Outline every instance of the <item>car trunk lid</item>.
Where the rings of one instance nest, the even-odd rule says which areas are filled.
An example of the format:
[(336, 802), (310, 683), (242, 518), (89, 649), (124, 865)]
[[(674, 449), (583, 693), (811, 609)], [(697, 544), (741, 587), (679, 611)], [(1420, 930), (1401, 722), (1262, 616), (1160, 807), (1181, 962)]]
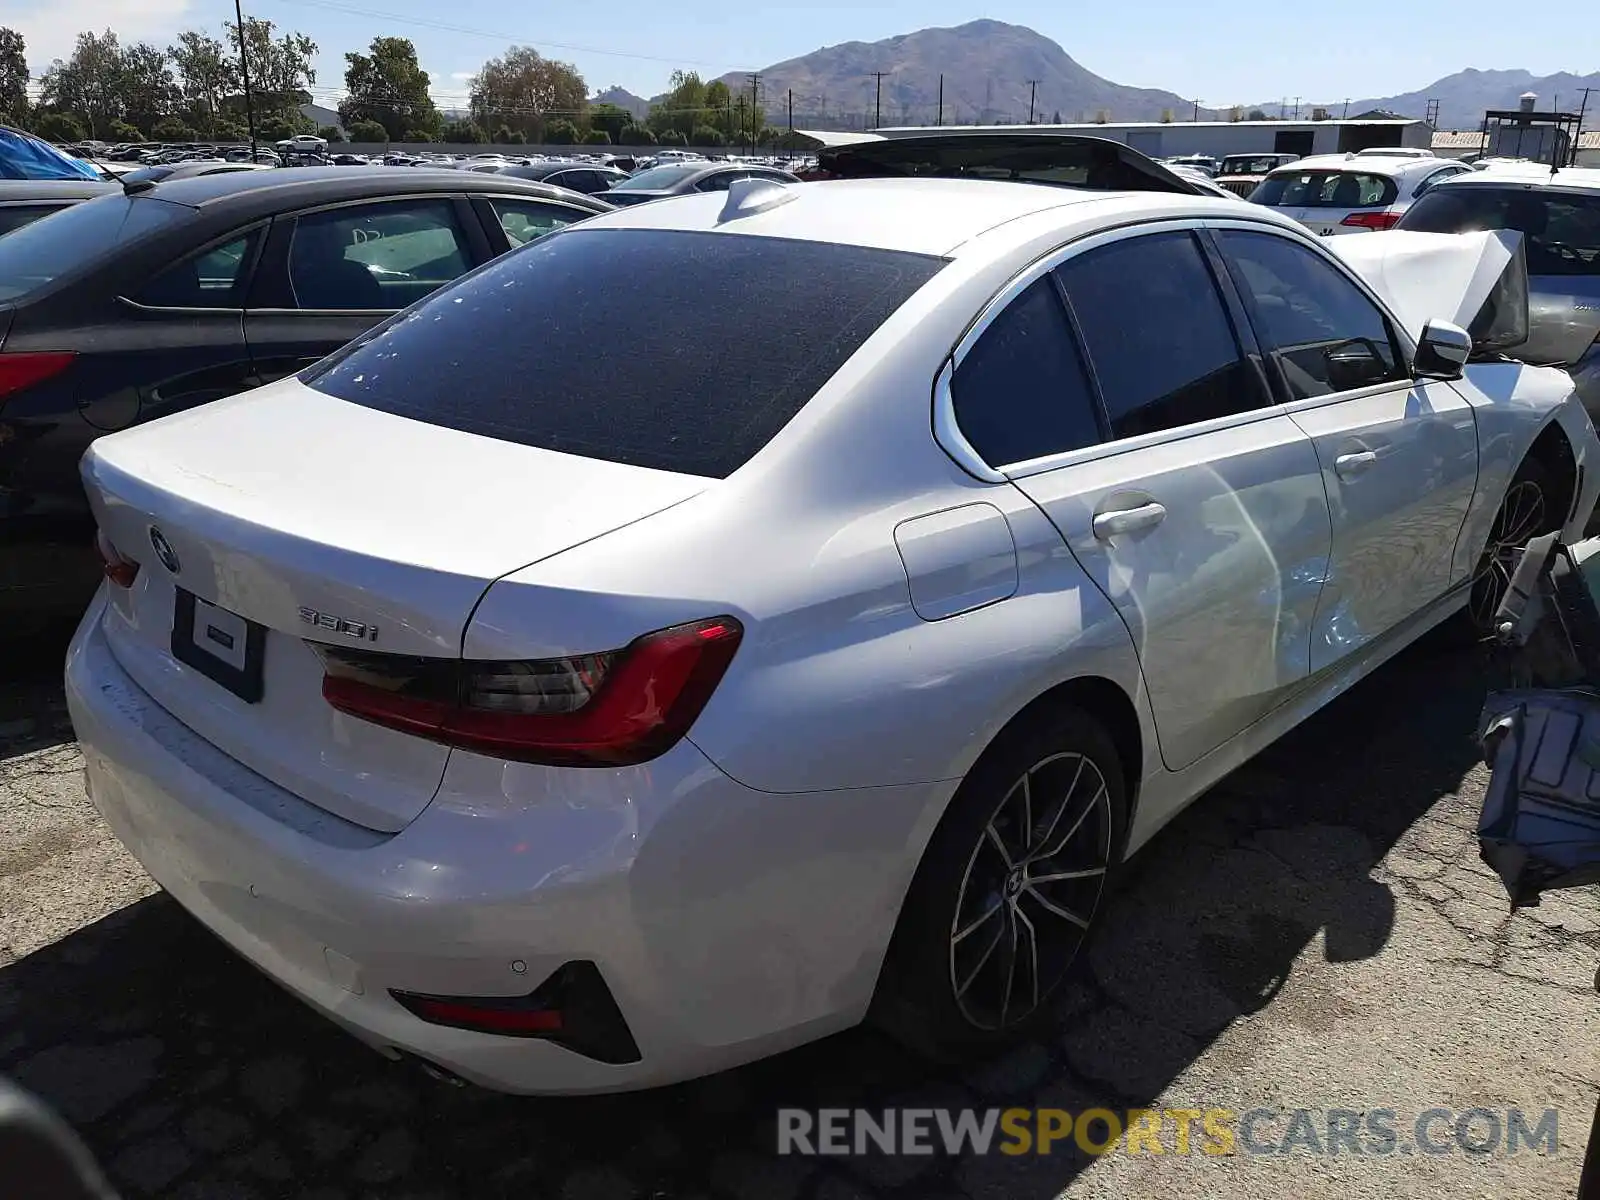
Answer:
[(131, 587), (111, 586), (106, 628), (112, 650), (133, 679), (185, 724), (256, 772), (326, 810), (373, 829), (395, 832), (421, 812), (437, 789), (448, 753), (442, 746), (340, 714), (321, 699), (322, 664), (307, 642), (341, 644), (401, 655), (459, 658), (463, 630), (492, 580), (686, 499), (708, 486), (703, 478), (579, 457), (441, 427), (346, 402), (288, 380), (102, 439), (86, 454), (82, 471), (100, 527), (121, 555), (140, 564)]

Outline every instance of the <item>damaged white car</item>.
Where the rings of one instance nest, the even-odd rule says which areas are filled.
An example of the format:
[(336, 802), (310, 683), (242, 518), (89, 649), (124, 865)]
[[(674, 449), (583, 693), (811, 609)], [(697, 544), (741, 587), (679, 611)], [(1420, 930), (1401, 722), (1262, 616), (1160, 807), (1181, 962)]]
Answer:
[[(381, 1051), (512, 1091), (602, 1091), (665, 1083), (766, 1055), (878, 1015), (892, 1032), (941, 1055), (994, 1046), (1042, 1015), (1096, 920), (1108, 876), (1189, 801), (1430, 628), (1493, 597), (1496, 556), (1536, 529), (1581, 529), (1600, 492), (1600, 447), (1564, 373), (1498, 360), (1526, 317), (1516, 255), (1495, 239), (1448, 239), (1422, 268), (1382, 255), (1353, 267), (1289, 217), (1215, 198), (1111, 143), (1033, 138), (995, 158), (985, 140), (888, 145), (826, 157), (839, 181), (797, 185), (740, 180), (727, 192), (620, 210), (538, 240), (453, 283), (297, 377), (96, 441), (83, 464), (109, 574), (69, 653), (66, 687), (95, 805), (153, 877), (242, 954)], [(629, 347), (597, 363), (596, 342)]]

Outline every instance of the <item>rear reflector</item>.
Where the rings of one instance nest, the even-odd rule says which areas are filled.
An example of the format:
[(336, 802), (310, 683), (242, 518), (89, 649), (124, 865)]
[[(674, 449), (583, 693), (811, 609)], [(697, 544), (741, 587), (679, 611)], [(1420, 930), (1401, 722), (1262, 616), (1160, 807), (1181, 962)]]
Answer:
[(139, 571), (139, 564), (132, 560), (125, 558), (105, 534), (97, 529), (96, 546), (101, 558), (105, 577), (122, 588), (131, 587)]
[(66, 351), (62, 352), (34, 352), (0, 353), (0, 399), (32, 386), (64, 371), (74, 360), (75, 352)]
[(495, 1035), (549, 1040), (594, 1060), (612, 1064), (639, 1062), (641, 1056), (635, 1039), (595, 963), (576, 959), (563, 964), (529, 995), (508, 997), (469, 997), (416, 993), (390, 989), (391, 998), (427, 1023)]
[(1348, 215), (1341, 221), (1341, 226), (1362, 228), (1370, 230), (1379, 231), (1391, 229), (1400, 219), (1402, 214), (1386, 210), (1355, 212)]
[(742, 626), (733, 617), (719, 617), (677, 626), (642, 636), (621, 650), (557, 659), (527, 661), (468, 661), (394, 655), (311, 642), (324, 665), (323, 697), (340, 712), (424, 738), (510, 760), (569, 766), (614, 766), (640, 763), (659, 756), (685, 735), (719, 683), (742, 638)]

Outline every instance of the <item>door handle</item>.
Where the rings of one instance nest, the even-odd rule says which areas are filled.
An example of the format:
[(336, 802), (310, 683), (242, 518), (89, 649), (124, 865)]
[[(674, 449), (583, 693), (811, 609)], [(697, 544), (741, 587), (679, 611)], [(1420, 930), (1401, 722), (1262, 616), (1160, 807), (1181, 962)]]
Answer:
[(1097, 539), (1104, 540), (1116, 535), (1150, 528), (1160, 523), (1166, 515), (1166, 509), (1162, 504), (1152, 501), (1133, 508), (1113, 510), (1095, 515), (1092, 520), (1092, 532)]
[(1366, 450), (1338, 456), (1335, 460), (1335, 470), (1342, 480), (1359, 476), (1376, 464), (1377, 456), (1374, 451)]

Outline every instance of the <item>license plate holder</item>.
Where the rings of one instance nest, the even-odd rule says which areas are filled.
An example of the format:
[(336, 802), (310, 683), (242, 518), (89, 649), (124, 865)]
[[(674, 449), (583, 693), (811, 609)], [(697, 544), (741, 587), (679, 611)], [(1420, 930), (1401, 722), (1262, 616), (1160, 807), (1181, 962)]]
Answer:
[(203, 674), (246, 703), (258, 703), (265, 689), (263, 667), (266, 630), (264, 626), (201, 599), (179, 587), (176, 592), (170, 650), (175, 658)]

